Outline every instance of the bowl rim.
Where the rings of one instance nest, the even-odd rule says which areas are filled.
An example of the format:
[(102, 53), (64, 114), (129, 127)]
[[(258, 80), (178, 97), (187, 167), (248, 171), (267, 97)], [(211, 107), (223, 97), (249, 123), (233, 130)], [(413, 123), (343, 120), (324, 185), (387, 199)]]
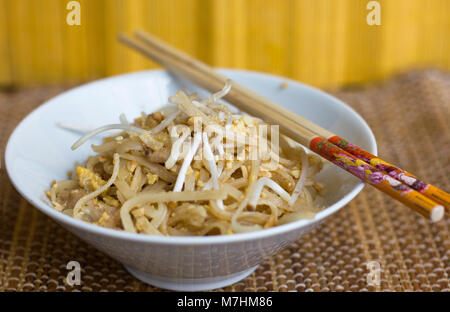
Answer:
[[(27, 120), (31, 118), (46, 106), (51, 104), (60, 97), (87, 87), (110, 80), (117, 80), (147, 74), (171, 74), (163, 69), (151, 69), (117, 75), (92, 81), (65, 91), (46, 101), (33, 110), (19, 122), (9, 137), (5, 153), (5, 165), (7, 173), (16, 190), (32, 205), (58, 223), (92, 234), (98, 234), (121, 240), (166, 245), (198, 245), (225, 244), (264, 239), (271, 236), (281, 235), (311, 225), (319, 223), (343, 207), (355, 197), (364, 187), (364, 183), (360, 182), (347, 194), (332, 205), (317, 213), (314, 219), (308, 220), (300, 220), (266, 229), (252, 232), (240, 233), (229, 235), (203, 236), (161, 236), (132, 233), (103, 227), (85, 222), (66, 215), (41, 201), (37, 201), (27, 195), (19, 186), (12, 168), (13, 155), (11, 146), (17, 134), (18, 130)], [(216, 68), (224, 74), (229, 73), (248, 74), (268, 77), (280, 80), (312, 90), (343, 108), (363, 125), (369, 137), (368, 151), (376, 155), (377, 151), (377, 146), (374, 134), (365, 120), (351, 107), (339, 99), (315, 87), (307, 85), (295, 80), (272, 74), (251, 70), (224, 68)]]

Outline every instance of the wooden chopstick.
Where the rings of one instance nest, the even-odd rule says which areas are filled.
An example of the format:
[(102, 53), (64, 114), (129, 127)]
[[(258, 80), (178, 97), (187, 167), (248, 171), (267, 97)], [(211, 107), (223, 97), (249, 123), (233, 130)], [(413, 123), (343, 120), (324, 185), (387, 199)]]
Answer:
[[(378, 170), (376, 171), (382, 171), (397, 180), (420, 192), (426, 196), (444, 206), (450, 210), (450, 194), (430, 184), (425, 183), (412, 174), (400, 168), (381, 159), (358, 146), (353, 144), (331, 132), (299, 115), (294, 113), (272, 101), (241, 85), (235, 84), (233, 88), (242, 93), (256, 100), (262, 105), (267, 106), (277, 111), (285, 117), (294, 121), (321, 137), (325, 138), (330, 142), (358, 158), (370, 164)], [(206, 64), (172, 47), (153, 36), (145, 32), (139, 30), (134, 33), (137, 37), (156, 49), (168, 54), (187, 65), (196, 69), (212, 79), (218, 80), (224, 85), (227, 78), (217, 72)]]
[[(351, 154), (330, 142), (325, 137), (310, 130), (300, 121), (304, 118), (297, 119), (288, 117), (294, 114), (283, 108), (279, 110), (280, 106), (270, 101), (238, 84), (233, 82), (232, 87), (225, 99), (239, 108), (274, 125), (279, 125), (281, 132), (347, 171), (380, 190), (395, 198), (433, 221), (438, 221), (443, 218), (444, 208), (432, 200), (386, 174), (380, 171), (375, 167)], [(157, 40), (139, 33), (140, 41), (125, 35), (120, 35), (119, 40), (144, 54), (173, 72), (212, 92), (221, 89), (226, 82), (226, 78), (217, 73), (206, 65), (195, 60)], [(332, 134), (325, 130), (324, 134)], [(314, 124), (308, 120), (308, 124)]]

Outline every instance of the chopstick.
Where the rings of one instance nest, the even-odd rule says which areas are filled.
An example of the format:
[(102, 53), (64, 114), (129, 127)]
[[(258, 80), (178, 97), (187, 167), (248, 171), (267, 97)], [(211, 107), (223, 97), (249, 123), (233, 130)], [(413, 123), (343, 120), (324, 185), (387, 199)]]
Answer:
[[(450, 194), (430, 184), (425, 183), (412, 174), (400, 168), (381, 159), (358, 146), (353, 144), (331, 132), (299, 115), (292, 112), (272, 101), (241, 85), (236, 84), (232, 87), (240, 92), (249, 96), (258, 101), (260, 105), (267, 106), (277, 111), (284, 116), (300, 124), (304, 127), (322, 137), (360, 159), (374, 166), (377, 170), (385, 173), (415, 190), (420, 192), (426, 196), (449, 209), (450, 209)], [(140, 39), (149, 45), (169, 55), (188, 66), (193, 67), (205, 75), (213, 79), (220, 81), (224, 85), (227, 78), (223, 76), (204, 63), (168, 45), (157, 38), (145, 32), (139, 30), (135, 32), (136, 37)]]
[[(399, 181), (358, 157), (351, 154), (328, 140), (336, 135), (287, 110), (237, 83), (233, 82), (231, 90), (224, 99), (250, 114), (265, 120), (270, 124), (279, 125), (281, 132), (301, 144), (364, 181), (403, 203), (433, 221), (438, 221), (443, 218), (444, 208), (439, 204)], [(173, 72), (212, 92), (222, 88), (227, 79), (206, 65), (169, 46), (155, 38), (142, 32), (138, 32), (137, 35), (141, 42), (126, 35), (119, 35), (120, 41), (144, 54)]]

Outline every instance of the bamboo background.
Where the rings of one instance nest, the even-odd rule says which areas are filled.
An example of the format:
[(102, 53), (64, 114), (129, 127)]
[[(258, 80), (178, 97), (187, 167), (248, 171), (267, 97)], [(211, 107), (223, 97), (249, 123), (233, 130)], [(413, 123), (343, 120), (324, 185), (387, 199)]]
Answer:
[(214, 66), (240, 68), (262, 71), (286, 76), (320, 87), (333, 87), (375, 81), (410, 68), (425, 67), (434, 67), (450, 70), (450, 0), (379, 0), (381, 7), (381, 26), (369, 26), (366, 22), (368, 0), (79, 0), (81, 7), (81, 26), (69, 26), (66, 22), (68, 0), (0, 0), (0, 87), (14, 87), (79, 82), (126, 72), (156, 67), (156, 65), (134, 52), (118, 44), (116, 37), (120, 31), (130, 32), (137, 28), (146, 30)]

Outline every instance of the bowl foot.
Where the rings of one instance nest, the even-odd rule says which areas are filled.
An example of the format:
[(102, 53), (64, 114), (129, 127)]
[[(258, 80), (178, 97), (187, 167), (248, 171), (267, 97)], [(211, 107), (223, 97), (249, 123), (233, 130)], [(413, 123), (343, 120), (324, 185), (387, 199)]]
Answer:
[(179, 291), (201, 291), (219, 288), (230, 285), (238, 281), (243, 279), (252, 273), (257, 267), (257, 266), (251, 268), (243, 271), (224, 276), (204, 278), (173, 278), (153, 275), (125, 266), (124, 266), (128, 272), (138, 279), (148, 284), (165, 289)]

